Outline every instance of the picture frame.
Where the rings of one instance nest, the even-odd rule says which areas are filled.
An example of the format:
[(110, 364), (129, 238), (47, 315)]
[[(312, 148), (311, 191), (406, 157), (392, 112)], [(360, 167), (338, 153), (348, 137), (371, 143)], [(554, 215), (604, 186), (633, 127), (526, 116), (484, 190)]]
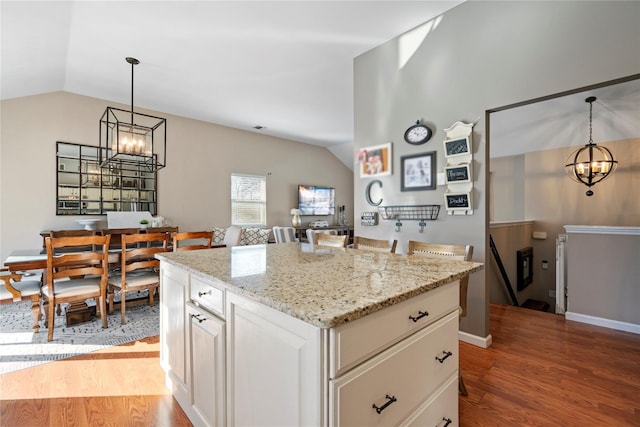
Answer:
[(387, 144), (365, 147), (358, 151), (358, 161), (361, 178), (378, 177), (378, 176), (391, 175), (392, 171), (392, 143), (387, 143)]
[(432, 151), (413, 155), (401, 156), (401, 191), (411, 191), (432, 190), (436, 190), (436, 151)]
[(464, 155), (469, 155), (471, 152), (469, 137), (465, 137), (461, 138), (458, 138), (446, 140), (443, 143), (446, 157), (452, 157)]

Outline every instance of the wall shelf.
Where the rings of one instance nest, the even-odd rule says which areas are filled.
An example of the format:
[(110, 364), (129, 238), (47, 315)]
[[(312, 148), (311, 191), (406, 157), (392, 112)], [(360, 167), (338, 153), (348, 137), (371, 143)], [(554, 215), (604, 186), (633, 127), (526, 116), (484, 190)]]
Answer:
[(420, 221), (419, 224), (420, 227), (419, 232), (423, 233), (427, 220), (436, 220), (438, 217), (440, 209), (440, 205), (400, 205), (398, 206), (379, 206), (378, 210), (382, 219), (385, 220), (395, 220), (396, 231), (399, 232), (402, 225), (402, 220), (415, 220)]

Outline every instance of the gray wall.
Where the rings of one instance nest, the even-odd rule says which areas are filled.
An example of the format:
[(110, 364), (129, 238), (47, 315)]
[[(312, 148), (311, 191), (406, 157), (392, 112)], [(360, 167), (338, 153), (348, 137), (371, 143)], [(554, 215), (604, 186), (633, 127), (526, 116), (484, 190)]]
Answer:
[[(136, 110), (167, 118), (167, 166), (158, 172), (159, 214), (184, 230), (210, 229), (214, 226), (224, 227), (230, 225), (230, 173), (267, 175), (267, 225), (291, 225), (290, 209), (297, 206), (297, 184), (330, 185), (336, 187), (336, 202), (347, 206), (347, 218), (352, 221), (353, 173), (327, 149), (203, 122), (136, 108)], [(98, 146), (98, 122), (107, 105), (123, 108), (129, 108), (108, 101), (61, 92), (1, 101), (0, 185), (0, 252), (3, 261), (12, 250), (38, 248), (43, 244), (39, 232), (43, 230), (81, 228), (75, 221), (79, 216), (55, 216), (56, 140)], [(314, 219), (327, 219), (334, 224), (335, 217), (302, 217), (305, 223)]]
[[(393, 175), (381, 178), (383, 205), (442, 204), (444, 187), (440, 186), (434, 191), (400, 192), (400, 156), (436, 150), (438, 158), (438, 169), (442, 171), (444, 164), (442, 142), (445, 129), (457, 121), (474, 122), (474, 215), (465, 217), (442, 215), (421, 234), (414, 223), (407, 222), (400, 233), (395, 233), (392, 221), (382, 222), (378, 227), (363, 227), (356, 224), (356, 233), (367, 236), (385, 238), (394, 237), (400, 240), (400, 252), (406, 250), (406, 241), (410, 239), (438, 242), (467, 243), (475, 245), (474, 260), (488, 263), (488, 153), (484, 116), (486, 110), (634, 74), (640, 69), (640, 55), (635, 55), (640, 41), (640, 2), (465, 2), (424, 27), (430, 29), (406, 62), (400, 60), (411, 44), (408, 35), (400, 36), (356, 58), (354, 67), (355, 85), (355, 149), (393, 141)], [(485, 284), (486, 271), (472, 275), (469, 289), (468, 314), (461, 324), (463, 331), (483, 338), (489, 336), (489, 292)], [(432, 125), (435, 132), (431, 141), (421, 146), (412, 146), (403, 142), (403, 130), (420, 118)], [(364, 194), (365, 187), (371, 179), (354, 178), (355, 216), (375, 209), (367, 204)]]

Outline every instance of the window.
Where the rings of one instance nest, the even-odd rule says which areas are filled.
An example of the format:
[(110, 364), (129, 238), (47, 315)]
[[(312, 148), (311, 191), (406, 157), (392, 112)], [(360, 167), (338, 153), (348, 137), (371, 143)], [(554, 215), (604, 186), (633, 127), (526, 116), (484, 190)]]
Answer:
[(266, 226), (266, 177), (250, 175), (232, 174), (231, 179), (231, 221), (232, 225), (245, 226)]

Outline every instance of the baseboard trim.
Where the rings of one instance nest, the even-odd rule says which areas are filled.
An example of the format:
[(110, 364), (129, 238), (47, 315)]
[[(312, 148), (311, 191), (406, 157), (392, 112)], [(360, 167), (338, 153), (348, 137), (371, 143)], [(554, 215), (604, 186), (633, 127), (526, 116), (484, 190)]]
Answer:
[(492, 342), (492, 337), (490, 334), (486, 337), (482, 337), (474, 335), (461, 331), (459, 331), (459, 341), (460, 341), (479, 347), (483, 348), (487, 348), (491, 346)]
[(565, 315), (566, 320), (570, 320), (617, 330), (640, 334), (640, 325), (624, 322), (603, 318), (582, 314), (570, 312), (566, 312)]

